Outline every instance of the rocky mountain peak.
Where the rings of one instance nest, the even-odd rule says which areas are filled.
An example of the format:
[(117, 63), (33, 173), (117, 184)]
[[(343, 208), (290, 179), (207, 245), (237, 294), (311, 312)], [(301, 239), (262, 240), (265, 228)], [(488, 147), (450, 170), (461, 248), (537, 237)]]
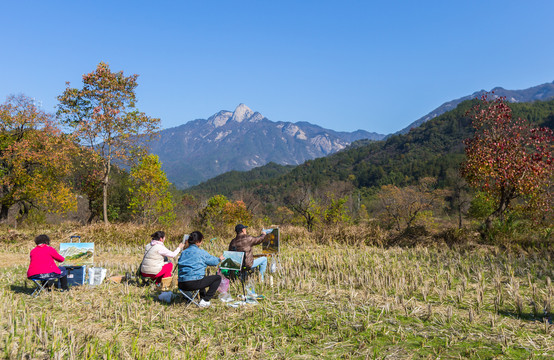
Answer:
[(338, 132), (305, 122), (292, 123), (288, 122), (273, 122), (244, 104), (239, 104), (233, 112), (222, 110), (205, 120), (201, 119), (194, 120), (176, 128), (161, 130), (159, 139), (149, 142), (151, 153), (158, 155), (169, 180), (180, 188), (185, 188), (225, 172), (233, 170), (243, 171), (272, 162), (280, 164), (299, 164), (309, 159), (325, 156), (345, 148), (353, 141), (368, 138), (373, 135), (362, 130), (355, 133)]
[(242, 103), (237, 106), (237, 107), (233, 113), (232, 118), (231, 116), (231, 121), (241, 122), (245, 120), (248, 120), (254, 113), (249, 107)]
[(221, 111), (208, 118), (207, 120), (209, 124), (211, 124), (215, 127), (219, 127), (225, 125), (229, 119), (232, 115), (232, 113), (228, 111)]

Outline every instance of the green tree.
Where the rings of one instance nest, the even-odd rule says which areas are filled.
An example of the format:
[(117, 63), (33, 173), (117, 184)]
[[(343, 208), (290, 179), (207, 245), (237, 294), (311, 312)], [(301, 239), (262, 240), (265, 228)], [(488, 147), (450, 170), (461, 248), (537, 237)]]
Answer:
[(143, 157), (139, 164), (131, 169), (131, 180), (133, 185), (129, 189), (131, 197), (129, 206), (133, 213), (137, 215), (143, 221), (152, 224), (158, 222), (166, 226), (171, 224), (175, 219), (174, 206), (171, 194), (169, 190), (170, 185), (164, 172), (161, 168), (161, 164), (157, 155), (151, 154)]
[(197, 225), (207, 229), (214, 230), (223, 229), (223, 227), (233, 225), (239, 223), (250, 224), (252, 217), (252, 213), (247, 209), (245, 204), (241, 201), (230, 202), (224, 195), (215, 195), (208, 200), (206, 205), (198, 214), (195, 220)]
[(114, 159), (125, 163), (137, 149), (145, 136), (152, 136), (159, 126), (159, 119), (149, 117), (137, 110), (135, 89), (138, 85), (137, 81), (138, 75), (124, 76), (122, 71), (112, 72), (106, 63), (100, 62), (94, 72), (83, 75), (83, 87), (79, 89), (67, 86), (63, 94), (59, 96), (58, 115), (66, 125), (72, 127), (81, 144), (85, 145), (98, 154), (101, 159), (102, 171), (99, 179), (102, 185), (103, 197), (103, 213), (104, 221), (108, 224), (108, 189), (111, 169)]
[(40, 208), (53, 212), (60, 212), (76, 208), (76, 198), (70, 187), (65, 180), (71, 170), (71, 157), (75, 147), (70, 138), (62, 134), (55, 120), (48, 114), (36, 107), (30, 98), (23, 95), (8, 97), (6, 103), (0, 105), (0, 221), (6, 220), (9, 208), (15, 205), (19, 205), (21, 214), (26, 215), (31, 208)]
[(303, 185), (299, 185), (297, 189), (286, 196), (284, 200), (286, 205), (290, 208), (297, 214), (303, 218), (306, 227), (309, 232), (313, 231), (314, 227), (320, 220), (321, 208), (315, 198), (313, 197), (311, 189), (307, 186)]
[(349, 215), (347, 210), (346, 204), (349, 199), (349, 195), (341, 198), (336, 199), (333, 197), (331, 197), (329, 205), (325, 208), (324, 213), (324, 220), (326, 224), (335, 224), (348, 223), (351, 219)]

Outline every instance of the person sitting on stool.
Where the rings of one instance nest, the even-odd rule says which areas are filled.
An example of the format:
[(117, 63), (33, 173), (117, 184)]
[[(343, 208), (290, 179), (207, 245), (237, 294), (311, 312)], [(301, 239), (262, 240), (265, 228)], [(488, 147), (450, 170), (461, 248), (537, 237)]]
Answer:
[(235, 226), (236, 237), (229, 243), (229, 251), (241, 251), (245, 253), (244, 260), (244, 266), (251, 268), (259, 267), (260, 275), (262, 282), (264, 279), (264, 275), (267, 265), (268, 260), (267, 257), (259, 257), (254, 260), (252, 247), (256, 245), (261, 244), (264, 240), (267, 234), (263, 234), (258, 237), (254, 237), (247, 235), (246, 231), (247, 225), (239, 224)]
[[(221, 275), (215, 275), (205, 276), (206, 266), (217, 266), (220, 261), (224, 259), (222, 255), (220, 258), (211, 255), (206, 251), (199, 248), (203, 239), (203, 235), (200, 231), (195, 231), (190, 234), (188, 240), (189, 246), (183, 251), (178, 261), (178, 287), (183, 291), (189, 291), (200, 290), (199, 294), (201, 299), (199, 303), (199, 307), (206, 307), (210, 306), (210, 300), (215, 294), (221, 282)], [(206, 292), (206, 287), (209, 290)]]
[(176, 257), (183, 248), (184, 244), (180, 243), (177, 249), (172, 252), (164, 246), (165, 236), (165, 231), (157, 231), (151, 235), (152, 240), (145, 248), (145, 253), (140, 271), (142, 276), (145, 277), (154, 278), (156, 284), (160, 284), (162, 278), (172, 277), (173, 264), (166, 259)]
[(67, 271), (65, 267), (56, 265), (55, 261), (62, 262), (66, 259), (58, 253), (55, 249), (49, 246), (50, 242), (50, 238), (46, 235), (42, 234), (37, 236), (34, 241), (37, 246), (30, 251), (30, 264), (27, 273), (27, 277), (30, 279), (47, 281), (46, 280), (54, 278), (58, 278), (60, 283), (61, 291), (68, 291)]

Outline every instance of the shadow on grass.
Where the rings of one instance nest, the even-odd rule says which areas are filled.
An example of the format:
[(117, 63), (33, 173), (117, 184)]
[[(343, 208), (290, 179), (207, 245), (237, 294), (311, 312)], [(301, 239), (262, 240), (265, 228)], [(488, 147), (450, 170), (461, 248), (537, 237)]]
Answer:
[[(32, 295), (36, 288), (35, 284), (31, 282), (25, 281), (25, 282), (17, 284), (11, 284), (9, 289), (15, 293), (17, 293), (31, 295)], [(58, 282), (53, 282), (55, 283), (51, 283), (41, 292), (46, 293), (53, 291), (61, 291), (58, 287)]]
[[(175, 291), (168, 290), (165, 292), (172, 292), (171, 298), (169, 302), (163, 300), (158, 297), (163, 292), (157, 292), (153, 293), (145, 294), (141, 296), (143, 300), (148, 301), (153, 301), (168, 307), (174, 307), (183, 309), (183, 310), (191, 308), (197, 308), (198, 306), (194, 304), (194, 303), (187, 299), (181, 294)], [(215, 300), (219, 301), (215, 296), (211, 301), (215, 301)], [(201, 299), (197, 298), (195, 299), (197, 302)]]
[(12, 284), (9, 289), (15, 293), (19, 293), (31, 295), (34, 291), (35, 290), (35, 286), (17, 285)]
[(503, 310), (498, 312), (498, 315), (510, 317), (521, 320), (533, 322), (539, 321), (542, 322), (547, 321), (551, 324), (553, 324), (554, 320), (554, 314), (550, 313), (544, 314), (538, 314), (536, 315), (532, 313), (522, 313), (520, 314), (517, 312)]

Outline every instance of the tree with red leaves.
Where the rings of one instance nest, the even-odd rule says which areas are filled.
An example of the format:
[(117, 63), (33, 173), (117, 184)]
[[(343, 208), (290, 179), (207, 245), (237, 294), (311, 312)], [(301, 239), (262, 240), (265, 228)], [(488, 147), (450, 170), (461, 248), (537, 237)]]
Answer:
[(102, 170), (98, 175), (103, 189), (103, 215), (105, 223), (108, 223), (107, 207), (108, 189), (111, 168), (113, 161), (117, 159), (122, 162), (126, 162), (137, 149), (142, 137), (153, 135), (159, 125), (159, 119), (149, 117), (135, 108), (136, 100), (135, 89), (138, 85), (137, 81), (138, 75), (124, 76), (122, 71), (112, 72), (106, 63), (100, 62), (94, 72), (83, 75), (83, 89), (70, 88), (68, 83), (64, 93), (59, 96), (58, 114), (65, 123), (74, 129), (74, 134), (81, 140), (81, 144), (86, 146), (100, 156)]
[(553, 157), (553, 133), (551, 129), (545, 128), (532, 128), (528, 121), (520, 118), (514, 119), (510, 108), (504, 98), (491, 99), (491, 95), (485, 95), (470, 113), (473, 120), (472, 124), (475, 130), (475, 135), (471, 138), (464, 141), (467, 159), (462, 165), (461, 172), (469, 185), (488, 195), (494, 202), (494, 211), (486, 218), (486, 225), (489, 230), (493, 218), (497, 218), (503, 223), (505, 214), (513, 205), (515, 199), (522, 199), (527, 208), (534, 208), (540, 211), (548, 211), (549, 205), (548, 189), (552, 182), (554, 166)]

